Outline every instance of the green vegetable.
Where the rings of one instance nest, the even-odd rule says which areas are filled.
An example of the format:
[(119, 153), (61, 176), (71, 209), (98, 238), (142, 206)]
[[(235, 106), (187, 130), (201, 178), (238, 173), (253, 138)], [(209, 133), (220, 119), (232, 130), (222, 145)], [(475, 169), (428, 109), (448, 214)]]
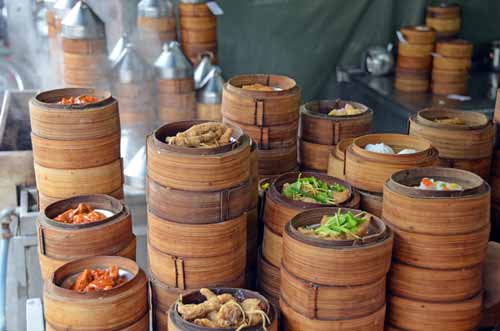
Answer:
[(327, 218), (326, 222), (313, 230), (317, 235), (328, 236), (339, 236), (343, 234), (349, 234), (354, 237), (359, 239), (359, 237), (356, 233), (358, 230), (360, 225), (369, 220), (358, 215), (354, 215), (350, 212), (345, 213), (341, 213), (340, 208), (335, 215), (331, 216), (326, 216)]
[(300, 173), (298, 179), (292, 183), (288, 183), (283, 186), (282, 194), (286, 197), (295, 200), (300, 200), (308, 202), (314, 202), (324, 204), (335, 204), (336, 202), (333, 196), (333, 192), (342, 192), (346, 190), (345, 187), (337, 183), (329, 184), (314, 177), (306, 177), (302, 178)]
[(261, 184), (261, 190), (265, 191), (269, 188), (270, 184), (269, 182), (264, 182), (266, 183)]

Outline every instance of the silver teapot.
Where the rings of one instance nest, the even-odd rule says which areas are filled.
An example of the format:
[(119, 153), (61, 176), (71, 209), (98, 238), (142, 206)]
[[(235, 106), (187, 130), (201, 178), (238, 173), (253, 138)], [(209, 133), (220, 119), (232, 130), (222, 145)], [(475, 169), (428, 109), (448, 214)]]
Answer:
[(362, 70), (370, 73), (376, 76), (382, 76), (391, 73), (394, 67), (395, 63), (394, 57), (392, 52), (393, 44), (389, 43), (386, 47), (380, 46), (373, 46), (369, 48), (363, 53), (361, 66)]

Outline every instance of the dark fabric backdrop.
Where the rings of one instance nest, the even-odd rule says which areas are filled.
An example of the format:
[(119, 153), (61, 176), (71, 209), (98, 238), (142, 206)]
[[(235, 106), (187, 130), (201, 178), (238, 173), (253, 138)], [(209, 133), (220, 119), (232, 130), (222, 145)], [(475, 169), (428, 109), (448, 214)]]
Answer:
[[(302, 89), (303, 100), (332, 96), (335, 92), (335, 69), (338, 64), (358, 64), (362, 53), (369, 45), (382, 45), (395, 40), (395, 31), (400, 26), (424, 23), (425, 7), (431, 1), (421, 0), (217, 0), (226, 13), (218, 20), (219, 56), (225, 78), (242, 73), (279, 73), (295, 78)], [(500, 0), (462, 0), (457, 2), (463, 7), (461, 36), (476, 43), (483, 43), (500, 38)]]

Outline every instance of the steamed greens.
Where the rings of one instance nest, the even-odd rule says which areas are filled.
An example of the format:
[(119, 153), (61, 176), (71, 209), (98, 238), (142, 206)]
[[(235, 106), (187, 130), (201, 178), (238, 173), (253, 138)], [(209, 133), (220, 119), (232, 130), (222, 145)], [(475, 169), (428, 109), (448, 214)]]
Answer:
[(324, 215), (319, 225), (315, 225), (299, 228), (300, 232), (306, 235), (312, 236), (324, 239), (335, 240), (346, 240), (359, 239), (366, 235), (368, 231), (371, 216), (364, 213), (356, 215), (349, 211), (343, 214), (339, 209), (335, 215)]
[(329, 184), (314, 177), (306, 177), (302, 178), (300, 174), (296, 181), (292, 183), (285, 183), (282, 190), (282, 194), (286, 197), (293, 200), (297, 200), (310, 203), (316, 203), (333, 205), (345, 201), (350, 196), (347, 188), (337, 183)]

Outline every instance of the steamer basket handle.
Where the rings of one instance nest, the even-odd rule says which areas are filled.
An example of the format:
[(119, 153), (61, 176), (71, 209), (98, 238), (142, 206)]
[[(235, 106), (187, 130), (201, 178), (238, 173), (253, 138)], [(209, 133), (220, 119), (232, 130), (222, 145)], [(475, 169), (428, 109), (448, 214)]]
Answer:
[(259, 127), (260, 133), (260, 137), (259, 148), (267, 150), (268, 148), (269, 150), (269, 128), (267, 127)]
[(224, 190), (220, 192), (220, 221), (222, 222), (229, 218), (229, 209), (230, 193), (228, 190)]
[(347, 155), (347, 147), (344, 151), (344, 155), (343, 170), (343, 174), (345, 178), (346, 175), (346, 171)]
[(409, 135), (410, 135), (410, 130), (411, 120), (411, 116), (410, 116), (407, 121), (406, 134)]
[(254, 121), (255, 125), (260, 126), (264, 126), (265, 124), (265, 105), (264, 100), (258, 99), (256, 99), (255, 102), (255, 117)]
[(185, 279), (184, 262), (182, 258), (179, 258), (174, 256), (172, 257), (174, 264), (175, 268), (176, 280), (176, 284), (178, 288), (182, 290), (186, 289), (185, 283)]
[(334, 121), (333, 124), (333, 145), (337, 145), (339, 143), (341, 135), (340, 130), (341, 132), (341, 123), (338, 121)]
[(308, 318), (312, 319), (316, 319), (317, 317), (317, 307), (318, 291), (318, 287), (316, 284), (310, 283), (308, 285), (309, 289), (307, 298), (309, 302), (308, 306), (312, 308), (311, 309), (307, 311)]

